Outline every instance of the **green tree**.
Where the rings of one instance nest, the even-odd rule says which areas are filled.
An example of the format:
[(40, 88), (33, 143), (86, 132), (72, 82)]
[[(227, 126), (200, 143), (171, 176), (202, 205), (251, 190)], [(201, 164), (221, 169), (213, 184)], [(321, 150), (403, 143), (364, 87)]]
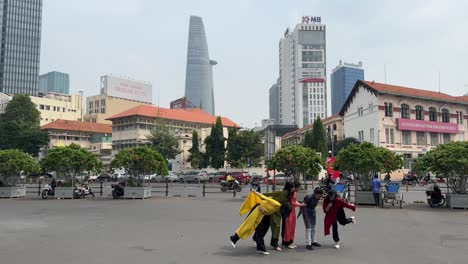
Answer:
[(403, 163), (402, 157), (384, 148), (375, 146), (371, 143), (365, 142), (361, 144), (351, 144), (341, 150), (338, 154), (336, 160), (333, 165), (335, 170), (345, 171), (350, 173), (356, 178), (357, 185), (360, 190), (367, 191), (371, 189), (370, 183), (374, 176), (380, 172), (385, 172), (389, 173), (402, 167)]
[(39, 172), (40, 168), (36, 160), (30, 155), (14, 148), (9, 150), (0, 150), (0, 174), (2, 181), (3, 186), (4, 185), (10, 182), (13, 186), (15, 184), (18, 177), (20, 173), (27, 174)]
[(226, 147), (225, 149), (225, 139), (223, 133), (223, 128), (222, 124), (221, 117), (217, 117), (216, 123), (212, 128), (210, 135), (205, 139), (207, 159), (212, 168), (218, 169), (224, 167)]
[(241, 168), (247, 165), (248, 158), (249, 160), (250, 158), (252, 167), (258, 166), (260, 162), (263, 155), (263, 145), (261, 142), (261, 138), (260, 133), (250, 130), (244, 130), (238, 131), (232, 128), (229, 132), (229, 136), (227, 142), (227, 162), (233, 167)]
[(56, 147), (50, 150), (49, 150), (45, 158), (40, 161), (40, 165), (44, 171), (54, 171), (58, 173), (64, 173), (67, 179), (71, 177), (71, 184), (73, 185), (76, 177), (85, 171), (89, 172), (100, 173), (103, 168), (102, 162), (92, 153), (88, 150), (76, 144), (72, 144), (68, 146)]
[(296, 145), (292, 145), (282, 148), (275, 153), (269, 162), (269, 168), (284, 172), (287, 177), (293, 176), (295, 179), (299, 179), (300, 175), (318, 175), (325, 164), (321, 158), (317, 155), (315, 151), (309, 148)]
[(196, 168), (200, 169), (204, 167), (204, 160), (203, 153), (200, 151), (199, 146), (199, 141), (198, 132), (195, 130), (193, 130), (192, 135), (192, 147), (188, 150), (190, 154), (187, 160), (191, 163), (191, 167), (195, 169)]
[(456, 141), (445, 144), (438, 145), (435, 149), (431, 150), (417, 160), (416, 167), (443, 177), (447, 178), (447, 182), (451, 190), (456, 193), (465, 194), (467, 193), (468, 175), (468, 141)]
[(111, 169), (119, 169), (123, 168), (126, 172), (131, 178), (129, 181), (129, 186), (143, 186), (143, 179), (140, 179), (142, 175), (152, 174), (156, 173), (160, 175), (167, 175), (168, 171), (165, 158), (155, 150), (147, 146), (140, 147), (132, 148), (127, 148), (120, 151), (111, 162)]
[(346, 147), (351, 144), (360, 144), (360, 141), (353, 137), (349, 137), (342, 140), (335, 142), (335, 155), (337, 155), (341, 149), (345, 148)]
[(41, 147), (47, 145), (49, 141), (48, 134), (45, 132), (41, 131), (39, 126), (40, 114), (35, 105), (28, 95), (15, 95), (12, 100), (8, 104), (4, 114), (0, 115), (0, 149), (19, 149), (34, 156), (37, 156)]
[(19, 94), (15, 94), (12, 99), (7, 105), (5, 109), (5, 113), (1, 117), (1, 121), (5, 122), (12, 121), (16, 121), (23, 124), (28, 127), (34, 128), (35, 127), (39, 127), (40, 121), (40, 113), (37, 109), (35, 104), (31, 100), (30, 95)]
[(327, 140), (325, 130), (322, 122), (320, 118), (321, 117), (317, 117), (313, 124), (312, 131), (311, 133), (307, 132), (306, 133), (304, 141), (304, 146), (308, 147), (316, 151), (317, 152), (321, 153), (323, 159), (325, 160), (328, 155), (327, 144)]
[(180, 153), (177, 138), (167, 125), (167, 123), (164, 119), (157, 118), (155, 122), (154, 128), (150, 131), (150, 135), (146, 136), (151, 143), (151, 146), (160, 154), (167, 160), (175, 159), (176, 155)]

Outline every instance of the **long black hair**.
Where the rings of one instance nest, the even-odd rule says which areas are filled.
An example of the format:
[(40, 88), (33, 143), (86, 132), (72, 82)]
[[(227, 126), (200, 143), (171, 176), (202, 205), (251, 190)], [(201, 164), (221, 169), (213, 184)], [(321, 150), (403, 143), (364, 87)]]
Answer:
[(331, 196), (335, 197), (335, 200), (337, 196), (337, 192), (334, 190), (329, 190), (327, 194), (327, 197), (325, 198), (326, 202), (330, 202), (330, 197), (333, 197)]

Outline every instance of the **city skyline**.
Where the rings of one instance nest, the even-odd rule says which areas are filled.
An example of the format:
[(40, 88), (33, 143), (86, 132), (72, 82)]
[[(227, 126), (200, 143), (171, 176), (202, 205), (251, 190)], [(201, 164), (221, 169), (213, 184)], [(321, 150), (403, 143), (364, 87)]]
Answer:
[[(293, 1), (272, 6), (266, 1), (241, 1), (234, 3), (219, 3), (211, 1), (181, 1), (165, 3), (163, 7), (151, 1), (102, 0), (97, 3), (89, 0), (74, 1), (44, 0), (41, 61), (41, 73), (56, 70), (66, 72), (73, 76), (70, 86), (72, 94), (83, 89), (85, 96), (96, 94), (99, 88), (99, 76), (109, 73), (133, 77), (150, 81), (154, 88), (153, 103), (167, 108), (170, 101), (184, 95), (184, 78), (188, 30), (187, 25), (191, 14), (204, 17), (205, 27), (209, 29), (210, 55), (223, 63), (217, 66), (214, 77), (216, 113), (230, 118), (242, 125), (252, 127), (262, 119), (268, 118), (268, 89), (278, 76), (278, 36), (284, 33), (284, 29), (299, 23), (303, 15), (321, 16), (323, 23), (327, 25), (327, 71), (331, 72), (337, 61), (362, 61), (366, 68), (366, 79), (385, 82), (384, 65), (386, 65), (386, 82), (439, 91), (439, 70), (441, 74), (441, 91), (453, 95), (467, 94), (468, 90), (464, 85), (468, 83), (464, 71), (468, 55), (464, 50), (468, 40), (463, 33), (468, 24), (463, 11), (468, 7), (468, 3), (441, 3), (437, 1), (426, 1), (379, 3), (368, 1), (348, 3), (329, 1)], [(437, 50), (446, 50), (443, 56), (439, 56), (437, 62), (427, 54), (433, 54)]]

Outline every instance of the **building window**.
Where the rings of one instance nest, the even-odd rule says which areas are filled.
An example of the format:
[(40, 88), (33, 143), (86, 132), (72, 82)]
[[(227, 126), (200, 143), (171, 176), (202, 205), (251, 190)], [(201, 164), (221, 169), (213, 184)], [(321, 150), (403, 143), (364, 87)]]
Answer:
[(426, 137), (425, 132), (422, 132), (418, 131), (417, 133), (416, 131), (417, 139), (417, 145), (424, 146), (426, 145)]
[(446, 133), (444, 133), (443, 136), (443, 143), (445, 144), (450, 142), (451, 141), (451, 137), (450, 134)]
[(92, 109), (93, 107), (93, 102), (89, 102), (89, 108)]
[(409, 119), (410, 117), (409, 106), (406, 104), (402, 104), (401, 107), (401, 118)]
[(424, 116), (423, 107), (419, 105), (417, 105), (416, 108), (416, 120), (424, 120)]
[(384, 103), (385, 107), (385, 116), (388, 117), (393, 117), (393, 107), (392, 103)]
[(369, 103), (369, 112), (373, 112), (373, 103)]
[(405, 153), (403, 154), (404, 162), (404, 167), (405, 169), (409, 169), (410, 168), (410, 164), (412, 161), (412, 157), (410, 153)]
[(439, 142), (438, 141), (438, 133), (431, 132), (430, 135), (430, 139), (432, 147), (433, 146), (437, 146)]
[(430, 107), (429, 110), (429, 120), (432, 121), (437, 121), (437, 113), (436, 108), (432, 107)]
[(360, 142), (364, 141), (364, 130), (363, 132), (362, 130), (358, 132), (359, 136), (359, 141), (362, 141)]
[(385, 129), (386, 135), (386, 144), (394, 144), (394, 130), (392, 129), (387, 128)]
[(463, 124), (463, 112), (461, 111), (457, 111), (457, 123), (459, 124)]
[(374, 128), (370, 128), (370, 141), (374, 141)]
[(450, 121), (450, 114), (448, 110), (444, 108), (443, 110), (442, 108), (442, 122), (444, 122), (449, 123)]
[(99, 108), (99, 101), (95, 101), (95, 107), (98, 108)]
[(337, 130), (337, 125), (335, 124), (333, 124), (333, 130)]
[(45, 110), (50, 110), (50, 106), (49, 105), (45, 105)]
[(39, 105), (39, 109), (41, 110), (44, 110), (44, 105)]
[(362, 116), (363, 114), (363, 107), (359, 107), (358, 110), (358, 116)]
[(411, 131), (402, 131), (402, 145), (411, 145)]

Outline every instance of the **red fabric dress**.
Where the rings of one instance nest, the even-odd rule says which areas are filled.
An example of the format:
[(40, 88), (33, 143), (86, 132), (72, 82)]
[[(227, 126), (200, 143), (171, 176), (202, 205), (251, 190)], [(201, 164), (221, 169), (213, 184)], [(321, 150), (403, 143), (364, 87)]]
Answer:
[(291, 210), (290, 214), (285, 220), (283, 234), (283, 241), (288, 241), (286, 242), (292, 241), (294, 240), (296, 223), (296, 213), (295, 208), (299, 206), (299, 205), (296, 200), (296, 192), (293, 192), (293, 194), (290, 200), (291, 206)]
[(339, 207), (344, 207), (350, 209), (355, 212), (356, 208), (356, 207), (346, 202), (340, 198), (336, 197), (334, 202), (333, 205), (328, 212), (325, 212), (325, 208), (327, 207), (329, 203), (327, 199), (324, 200), (323, 205), (323, 209), (325, 213), (324, 224), (324, 232), (325, 236), (329, 235), (330, 233), (330, 228), (333, 224), (336, 218), (336, 217)]

